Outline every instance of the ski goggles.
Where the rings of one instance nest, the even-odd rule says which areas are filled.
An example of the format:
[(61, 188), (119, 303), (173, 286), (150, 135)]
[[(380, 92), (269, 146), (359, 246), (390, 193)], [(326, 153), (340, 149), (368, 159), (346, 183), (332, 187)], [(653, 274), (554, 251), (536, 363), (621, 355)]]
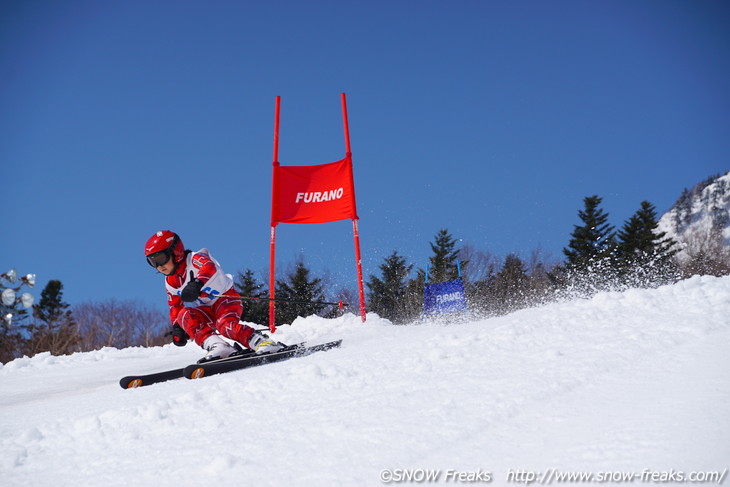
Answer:
[(151, 266), (156, 268), (163, 265), (167, 264), (171, 257), (172, 253), (170, 249), (166, 249), (152, 254), (146, 257), (148, 262)]

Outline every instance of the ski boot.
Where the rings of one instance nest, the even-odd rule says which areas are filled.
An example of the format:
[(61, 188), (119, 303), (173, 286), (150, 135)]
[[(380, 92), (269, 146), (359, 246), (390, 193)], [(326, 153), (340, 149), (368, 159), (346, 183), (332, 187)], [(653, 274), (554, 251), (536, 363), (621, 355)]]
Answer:
[(237, 351), (237, 349), (224, 340), (217, 334), (213, 334), (205, 340), (202, 346), (208, 352), (205, 357), (198, 361), (198, 363), (203, 363), (228, 357)]
[(258, 332), (254, 332), (249, 340), (249, 348), (255, 351), (256, 354), (269, 353), (276, 352), (284, 348), (284, 345), (271, 339), (268, 337)]

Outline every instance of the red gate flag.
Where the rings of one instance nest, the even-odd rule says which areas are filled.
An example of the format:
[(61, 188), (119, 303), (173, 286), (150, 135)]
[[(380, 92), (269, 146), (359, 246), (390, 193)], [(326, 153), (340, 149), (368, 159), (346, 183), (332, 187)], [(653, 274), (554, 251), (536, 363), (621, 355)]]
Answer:
[(343, 159), (334, 163), (306, 166), (274, 166), (273, 181), (272, 216), (272, 225), (279, 223), (299, 223), (303, 224), (331, 222), (346, 219), (358, 219), (356, 207), (351, 156), (349, 154)]
[(339, 161), (327, 164), (304, 166), (281, 166), (278, 160), (280, 115), (280, 97), (276, 96), (274, 134), (271, 229), (270, 236), (269, 309), (269, 330), (275, 333), (275, 296), (276, 290), (275, 267), (276, 229), (279, 223), (322, 223), (352, 218), (361, 320), (366, 322), (366, 313), (357, 211), (356, 206), (348, 121), (345, 93), (341, 95), (346, 154), (345, 158)]

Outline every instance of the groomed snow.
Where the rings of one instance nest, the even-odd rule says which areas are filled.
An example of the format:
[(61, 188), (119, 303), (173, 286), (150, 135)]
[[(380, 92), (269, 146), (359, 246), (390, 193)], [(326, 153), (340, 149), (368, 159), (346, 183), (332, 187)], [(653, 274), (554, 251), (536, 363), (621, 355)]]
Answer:
[(378, 486), (383, 469), (431, 469), (491, 472), (492, 485), (506, 485), (511, 471), (567, 471), (722, 471), (730, 465), (730, 278), (696, 277), (659, 289), (600, 294), (591, 299), (553, 304), (500, 317), (466, 323), (395, 326), (371, 313), (365, 325), (352, 315), (332, 320), (310, 317), (281, 328), (276, 336), (281, 341), (317, 343), (343, 337), (342, 348), (276, 364), (193, 381), (182, 379), (135, 390), (122, 390), (117, 383), (122, 376), (180, 366), (201, 357), (198, 346), (114, 349), (56, 357), (46, 354), (15, 360), (0, 368), (0, 486), (201, 486), (216, 485), (297, 486)]

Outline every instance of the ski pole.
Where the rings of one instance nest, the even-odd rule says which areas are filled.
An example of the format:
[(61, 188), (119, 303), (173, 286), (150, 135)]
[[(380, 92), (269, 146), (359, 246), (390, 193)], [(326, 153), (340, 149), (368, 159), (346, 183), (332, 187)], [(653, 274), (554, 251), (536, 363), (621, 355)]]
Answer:
[(289, 303), (294, 304), (306, 304), (325, 305), (329, 305), (338, 306), (341, 310), (345, 307), (349, 307), (350, 305), (342, 301), (336, 302), (314, 301), (293, 300), (281, 298), (252, 297), (242, 296), (239, 295), (239, 298), (243, 300), (259, 300), (281, 302)]

